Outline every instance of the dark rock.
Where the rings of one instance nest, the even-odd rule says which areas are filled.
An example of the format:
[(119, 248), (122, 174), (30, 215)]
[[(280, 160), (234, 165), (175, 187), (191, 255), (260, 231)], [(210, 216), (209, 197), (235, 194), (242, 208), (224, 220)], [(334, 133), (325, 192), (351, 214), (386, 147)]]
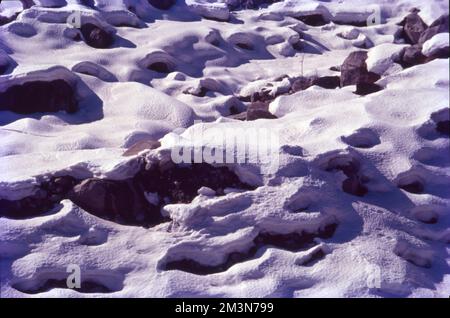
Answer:
[(159, 73), (169, 73), (172, 71), (168, 64), (167, 64), (163, 62), (156, 62), (154, 63), (153, 63), (147, 67), (149, 69), (155, 71)]
[(301, 77), (294, 80), (291, 86), (291, 92), (294, 93), (299, 91), (304, 90), (308, 88), (313, 85), (314, 85), (315, 78), (314, 78)]
[(450, 137), (450, 120), (443, 120), (445, 121), (441, 121), (437, 122), (436, 129), (439, 133), (443, 134)]
[(137, 142), (130, 147), (124, 152), (123, 156), (131, 156), (135, 155), (144, 150), (150, 149), (155, 149), (160, 147), (161, 145), (159, 141), (151, 140), (142, 140)]
[(424, 189), (424, 186), (422, 182), (418, 180), (416, 180), (409, 183), (401, 184), (398, 185), (399, 188), (403, 189), (408, 192), (418, 194), (423, 193)]
[(325, 25), (329, 23), (321, 14), (310, 14), (312, 15), (308, 15), (296, 17), (299, 20), (308, 25), (313, 26), (321, 26)]
[(403, 26), (403, 33), (402, 35), (406, 42), (410, 44), (417, 44), (423, 32), (427, 29), (427, 25), (425, 23), (418, 14), (418, 11), (413, 11), (405, 17), (399, 25)]
[(344, 61), (341, 67), (341, 87), (349, 85), (355, 85), (359, 83), (373, 83), (377, 81), (381, 77), (377, 74), (369, 71), (368, 72), (366, 63), (367, 55), (367, 51), (356, 51), (351, 53)]
[(113, 44), (114, 40), (113, 36), (104, 30), (97, 26), (91, 23), (86, 23), (81, 26), (81, 32), (86, 43), (87, 44), (92, 47), (101, 49), (110, 47)]
[(43, 182), (38, 190), (34, 194), (19, 200), (12, 201), (10, 200), (0, 200), (0, 216), (3, 216), (14, 219), (25, 219), (31, 217), (39, 216), (53, 209), (59, 201), (65, 198), (68, 192), (76, 184), (77, 180), (69, 176), (65, 176), (63, 177), (52, 178), (48, 181)]
[(260, 119), (262, 118), (267, 119), (273, 119), (278, 118), (268, 111), (269, 106), (267, 103), (261, 102), (253, 102), (248, 106), (246, 120), (249, 121)]
[(355, 94), (356, 94), (364, 96), (373, 93), (377, 92), (383, 89), (384, 88), (374, 83), (357, 83), (356, 88)]
[(236, 1), (228, 3), (228, 5), (229, 9), (233, 10), (242, 9), (255, 9), (262, 5), (269, 4), (270, 4), (281, 1), (282, 0), (239, 0), (241, 1)]
[(427, 61), (427, 57), (422, 54), (422, 50), (421, 46), (417, 45), (412, 45), (412, 46), (405, 48), (405, 49), (400, 55), (400, 64), (405, 68), (424, 63)]
[(240, 181), (236, 175), (226, 167), (215, 167), (205, 163), (181, 165), (176, 165), (171, 162), (164, 164), (156, 166), (152, 166), (135, 177), (143, 186), (147, 192), (157, 192), (161, 198), (168, 198), (171, 203), (186, 203), (190, 202), (198, 195), (197, 190), (204, 186), (215, 190), (218, 195), (223, 195), (223, 189), (228, 187), (242, 189), (252, 189), (252, 187)]
[(77, 112), (78, 107), (77, 102), (73, 88), (64, 80), (55, 80), (50, 82), (40, 81), (27, 82), (21, 85), (13, 85), (4, 92), (0, 93), (0, 110), (7, 110), (23, 114), (28, 114), (38, 112), (52, 112), (65, 111), (69, 113)]
[(15, 20), (16, 19), (18, 14), (14, 14), (14, 15), (8, 17), (1, 15), (0, 16), (0, 26), (4, 25)]
[(158, 9), (163, 10), (167, 10), (171, 8), (176, 2), (176, 0), (148, 0), (149, 4)]
[(242, 49), (249, 50), (253, 50), (253, 46), (251, 44), (247, 43), (236, 43), (236, 47), (237, 46)]
[(150, 225), (155, 224), (161, 221), (162, 217), (157, 207), (152, 205), (146, 200), (142, 186), (134, 179), (122, 180), (110, 180), (91, 178), (84, 181), (74, 187), (72, 191), (68, 194), (68, 198), (83, 209), (92, 214), (102, 218), (114, 221), (121, 224), (137, 225), (142, 224)]
[(441, 33), (449, 32), (449, 14), (446, 14), (441, 16), (430, 25), (421, 35), (418, 41), (419, 44), (422, 45), (428, 40), (432, 38), (435, 35)]
[(322, 76), (324, 77), (317, 78), (313, 81), (313, 85), (315, 85), (319, 86), (323, 88), (330, 89), (334, 89), (340, 87), (340, 77), (338, 76)]

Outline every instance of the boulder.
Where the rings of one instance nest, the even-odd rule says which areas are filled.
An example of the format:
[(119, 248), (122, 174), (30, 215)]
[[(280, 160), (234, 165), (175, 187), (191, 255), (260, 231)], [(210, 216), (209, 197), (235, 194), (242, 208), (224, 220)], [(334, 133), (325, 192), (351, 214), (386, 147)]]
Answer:
[(400, 63), (404, 68), (409, 67), (416, 65), (425, 63), (427, 59), (427, 57), (422, 54), (422, 48), (417, 44), (406, 48), (405, 49), (400, 55)]
[(163, 10), (167, 10), (171, 8), (176, 2), (176, 0), (148, 0), (149, 4), (158, 9)]
[(377, 92), (383, 89), (381, 86), (374, 83), (357, 83), (356, 87), (356, 91), (353, 93), (364, 96), (369, 94)]
[(340, 87), (340, 77), (338, 76), (322, 76), (324, 77), (320, 77), (313, 80), (313, 85), (315, 85), (319, 86), (323, 88), (330, 89), (334, 89)]
[(413, 45), (418, 43), (420, 38), (422, 34), (427, 28), (426, 24), (421, 18), (418, 13), (418, 10), (414, 10), (405, 17), (399, 25), (403, 26), (403, 33), (402, 35), (406, 42)]
[(11, 86), (4, 92), (0, 92), (0, 110), (7, 110), (18, 113), (25, 114), (40, 112), (52, 112), (65, 111), (69, 113), (77, 112), (78, 106), (74, 89), (65, 80), (55, 80), (50, 82), (42, 81), (33, 81), (18, 85)]
[(448, 33), (449, 31), (449, 14), (446, 14), (441, 16), (430, 25), (421, 35), (419, 39), (418, 43), (422, 45), (423, 44), (437, 34), (442, 33)]
[(248, 106), (247, 111), (246, 120), (249, 121), (260, 119), (273, 119), (277, 118), (276, 116), (269, 112), (269, 106), (267, 103), (261, 102), (253, 102)]
[(351, 53), (344, 61), (341, 67), (341, 76), (340, 81), (341, 87), (351, 85), (355, 85), (359, 83), (373, 83), (377, 81), (381, 77), (377, 74), (367, 70), (366, 60), (368, 55), (366, 51), (356, 51)]
[(86, 23), (81, 26), (81, 32), (86, 43), (87, 44), (92, 47), (101, 49), (110, 47), (114, 41), (113, 35), (112, 35), (101, 28), (91, 23)]
[(133, 179), (121, 180), (110, 180), (94, 178), (89, 178), (74, 187), (72, 191), (68, 193), (68, 198), (77, 205), (88, 212), (99, 217), (117, 222), (121, 224), (140, 225), (148, 225), (155, 224), (161, 221), (162, 217), (157, 208), (149, 203), (146, 198), (140, 184)]

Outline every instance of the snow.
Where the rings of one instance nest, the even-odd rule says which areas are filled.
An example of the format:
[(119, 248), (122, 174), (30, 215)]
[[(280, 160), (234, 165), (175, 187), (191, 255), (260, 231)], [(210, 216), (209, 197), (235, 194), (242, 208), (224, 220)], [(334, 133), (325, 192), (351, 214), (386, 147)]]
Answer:
[[(16, 85), (34, 81), (64, 80), (72, 86), (79, 101), (79, 110), (72, 115), (64, 112), (23, 114), (0, 110), (0, 200), (20, 200), (36, 194), (40, 184), (51, 176), (121, 180), (133, 177), (141, 168), (140, 162), (169, 161), (172, 149), (202, 147), (204, 159), (214, 157), (210, 149), (223, 149), (236, 161), (217, 164), (228, 167), (255, 190), (224, 187), (223, 194), (203, 185), (191, 203), (168, 202), (156, 192), (144, 192), (145, 199), (154, 206), (166, 201), (160, 213), (171, 220), (149, 228), (123, 225), (94, 216), (65, 198), (43, 215), (17, 219), (0, 216), (0, 289), (2, 297), (430, 297), (447, 297), (450, 289), (449, 267), (450, 217), (450, 139), (436, 130), (436, 124), (449, 120), (449, 60), (443, 57), (404, 69), (397, 63), (406, 45), (396, 39), (400, 22), (411, 7), (419, 7), (421, 16), (428, 25), (449, 9), (447, 1), (377, 0), (312, 1), (286, 0), (254, 9), (230, 10), (238, 1), (190, 0), (180, 1), (168, 10), (157, 10), (146, 1), (98, 0), (90, 7), (75, 0), (62, 1), (46, 0), (24, 11), (13, 1), (1, 1), (0, 15), (8, 17), (19, 11), (17, 19), (0, 27), (0, 67), (8, 65), (0, 76), (0, 93)], [(368, 50), (367, 70), (381, 75), (379, 92), (363, 96), (354, 94), (355, 86), (331, 89), (315, 86), (293, 93), (290, 88), (295, 78), (341, 75), (331, 69), (340, 65), (354, 50)], [(80, 10), (82, 19), (105, 29), (116, 38), (111, 48), (97, 49), (75, 40), (78, 31), (64, 22), (74, 10)], [(91, 293), (60, 287), (33, 292), (50, 280), (64, 280), (69, 264), (79, 264), (82, 277), (102, 287), (102, 291)], [(279, 118), (242, 121), (228, 117), (250, 105), (245, 99), (262, 92), (267, 93), (269, 112)], [(348, 177), (341, 167), (355, 162), (368, 193), (361, 197), (343, 191), (343, 183)], [(231, 140), (244, 140), (252, 147), (264, 141), (269, 146), (264, 156), (247, 155), (227, 143)], [(310, 233), (314, 236), (309, 246), (292, 248), (269, 235), (287, 236)], [(448, 33), (440, 33), (424, 43), (422, 53), (429, 56), (448, 45)], [(139, 141), (160, 140), (161, 147), (127, 157), (122, 153)], [(193, 273), (175, 262), (190, 259), (214, 272)], [(313, 27), (296, 19), (315, 14), (322, 15), (327, 24)], [(381, 24), (358, 27), (380, 8)], [(425, 188), (420, 194), (398, 187), (419, 181)], [(337, 223), (336, 231), (329, 237), (318, 237), (318, 233)]]
[(449, 48), (450, 44), (449, 43), (449, 33), (439, 33), (434, 36), (423, 44), (422, 53), (426, 56), (430, 56), (437, 52), (438, 50), (446, 48)]

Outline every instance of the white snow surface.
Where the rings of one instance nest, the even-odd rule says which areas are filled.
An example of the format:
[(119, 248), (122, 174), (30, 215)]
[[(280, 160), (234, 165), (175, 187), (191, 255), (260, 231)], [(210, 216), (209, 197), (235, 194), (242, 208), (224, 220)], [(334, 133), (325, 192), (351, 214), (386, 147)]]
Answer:
[[(136, 157), (122, 157), (124, 150), (143, 138), (161, 140), (162, 148), (148, 152), (148, 158), (164, 156), (166, 150), (179, 145), (198, 145), (198, 131), (202, 134), (201, 146), (222, 146), (225, 134), (252, 139), (253, 129), (268, 129), (279, 136), (277, 169), (266, 174), (262, 163), (233, 164), (231, 168), (244, 181), (258, 186), (252, 191), (227, 190), (225, 196), (215, 196), (214, 190), (202, 187), (191, 204), (167, 204), (162, 211), (173, 220), (148, 229), (136, 226), (125, 226), (93, 216), (66, 199), (52, 214), (20, 220), (0, 217), (0, 297), (418, 297), (448, 297), (450, 293), (450, 139), (434, 131), (436, 121), (449, 120), (449, 59), (439, 59), (403, 70), (395, 62), (405, 45), (393, 42), (398, 24), (413, 6), (421, 9), (419, 14), (428, 24), (449, 10), (447, 1), (344, 0), (340, 1), (286, 0), (254, 10), (229, 11), (225, 1), (201, 0), (178, 1), (170, 10), (158, 10), (143, 0), (95, 0), (93, 8), (76, 1), (47, 1), (23, 11), (2, 1), (0, 14), (20, 10), (17, 19), (0, 27), (0, 62), (7, 59), (14, 66), (0, 78), (0, 91), (27, 81), (62, 79), (72, 82), (81, 101), (78, 113), (42, 113), (22, 115), (0, 110), (0, 199), (18, 200), (34, 192), (40, 176), (68, 174), (80, 178), (95, 176), (121, 180), (136, 174)], [(269, 86), (274, 94), (287, 92), (290, 79), (302, 76), (340, 75), (329, 68), (341, 64), (361, 37), (371, 40), (366, 66), (383, 77), (377, 82), (384, 90), (365, 96), (356, 96), (354, 85), (331, 90), (313, 86), (306, 90), (275, 97), (268, 110), (279, 118), (242, 121), (227, 118), (232, 107), (243, 110), (247, 106), (237, 98)], [(305, 250), (289, 251), (269, 245), (261, 247), (254, 256), (216, 274), (198, 275), (179, 270), (162, 270), (160, 266), (169, 260), (192, 259), (201, 264), (214, 266), (223, 262), (230, 253), (250, 250), (254, 238), (261, 232), (282, 234), (312, 232), (332, 223), (339, 224), (332, 238), (315, 239), (315, 246)], [(109, 288), (111, 293), (85, 293), (58, 287), (36, 294), (24, 294), (14, 287), (39, 285), (48, 280), (65, 278), (68, 264), (79, 264), (84, 276)], [(112, 49), (96, 49), (70, 39), (71, 27), (63, 21), (76, 9), (85, 18), (115, 34), (116, 39)], [(368, 194), (361, 198), (341, 191), (344, 176), (343, 172), (327, 171), (330, 162), (345, 162), (357, 160), (367, 181)], [(423, 180), (426, 189), (419, 195), (396, 187), (404, 179)], [(366, 27), (350, 26), (344, 23), (365, 21), (375, 7), (380, 9), (383, 23)], [(294, 17), (320, 13), (331, 23), (317, 27), (307, 25)], [(438, 34), (424, 44), (424, 55), (448, 43), (448, 33)], [(164, 75), (144, 68), (153, 62), (165, 62), (172, 71)], [(310, 265), (303, 265), (319, 250), (325, 255)], [(202, 98), (189, 93), (203, 86), (208, 89)], [(420, 222), (432, 216), (438, 217), (436, 225)], [(159, 200), (153, 193), (147, 193), (150, 202)], [(300, 52), (292, 45), (299, 41), (303, 44)], [(417, 266), (422, 262), (429, 263), (430, 267)], [(371, 146), (359, 148), (360, 142)], [(237, 46), (247, 44), (251, 50)]]

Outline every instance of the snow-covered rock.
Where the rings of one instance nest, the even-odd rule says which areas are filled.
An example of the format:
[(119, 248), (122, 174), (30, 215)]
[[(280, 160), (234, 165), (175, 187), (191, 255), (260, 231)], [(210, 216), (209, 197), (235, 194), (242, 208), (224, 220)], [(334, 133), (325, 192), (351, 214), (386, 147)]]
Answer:
[(449, 48), (449, 33), (441, 33), (434, 35), (431, 39), (427, 40), (423, 45), (422, 52), (425, 56), (431, 56), (435, 55), (438, 51)]

